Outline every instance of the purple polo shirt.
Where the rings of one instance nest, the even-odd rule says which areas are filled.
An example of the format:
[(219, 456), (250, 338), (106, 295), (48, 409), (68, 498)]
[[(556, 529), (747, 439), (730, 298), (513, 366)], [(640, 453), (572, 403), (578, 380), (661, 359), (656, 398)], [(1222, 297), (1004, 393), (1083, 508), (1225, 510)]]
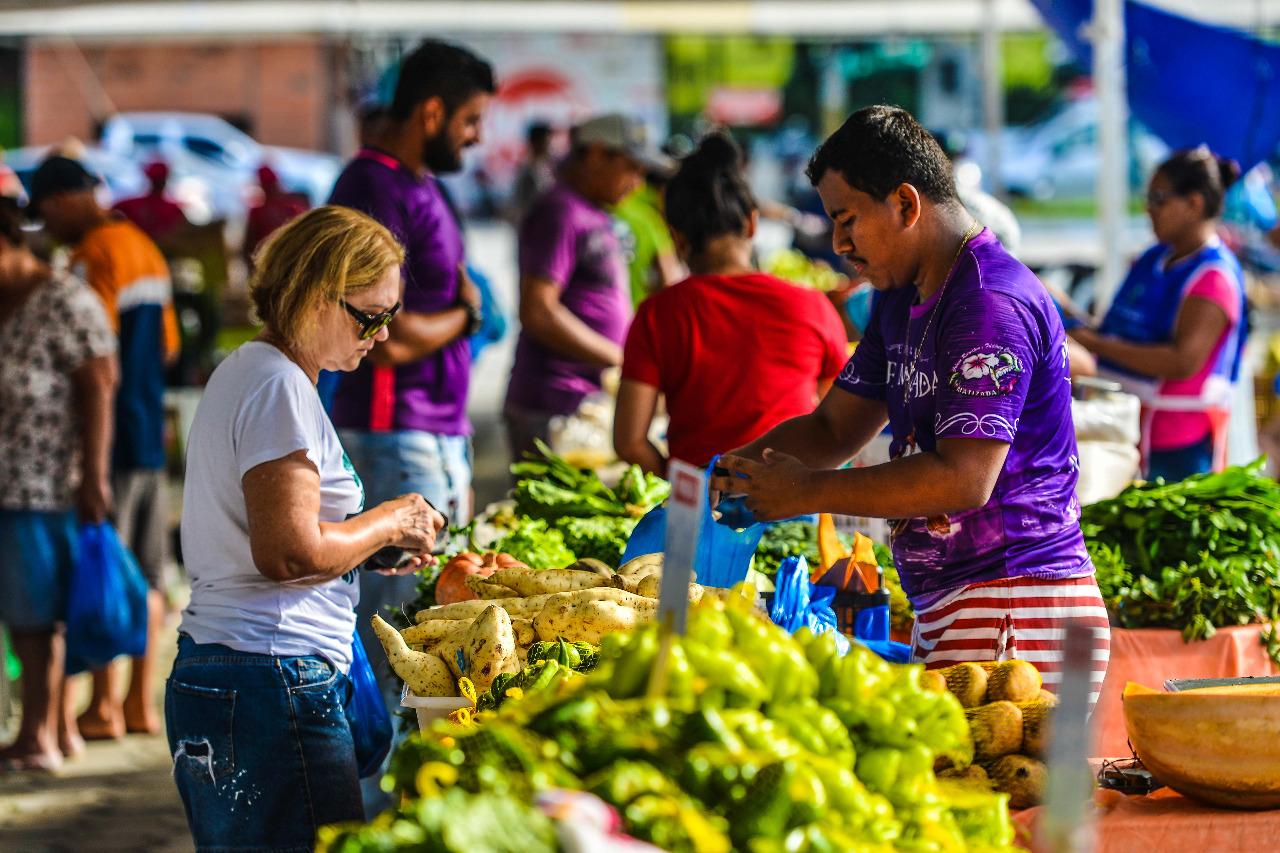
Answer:
[[(989, 502), (980, 509), (927, 519), (919, 518), (892, 522), (894, 559), (905, 590), (917, 606), (935, 601), (942, 593), (973, 584), (1016, 577), (1058, 579), (1089, 574), (1093, 571), (1084, 546), (1075, 491), (1079, 466), (1071, 412), (1069, 374), (1064, 329), (1050, 298), (1034, 274), (1007, 253), (986, 228), (965, 247), (947, 285), (926, 302), (916, 306), (917, 288), (907, 287), (887, 291), (874, 310), (865, 337), (834, 384), (849, 393), (887, 403), (892, 435), (891, 456), (935, 450), (938, 438), (982, 438), (1010, 443), (1010, 450)], [(909, 408), (906, 399), (907, 375), (913, 376)]]
[[(522, 277), (532, 276), (556, 282), (561, 288), (560, 303), (595, 331), (622, 346), (631, 317), (628, 274), (610, 215), (564, 185), (557, 185), (536, 200), (524, 219), (519, 236), (519, 270)], [(586, 396), (601, 389), (602, 368), (564, 357), (536, 340), (526, 331), (520, 332), (506, 401), (521, 408), (549, 414), (573, 413)]]
[[(456, 306), (459, 287), (459, 265), (464, 259), (463, 235), (440, 189), (431, 175), (416, 175), (386, 153), (366, 148), (346, 167), (336, 182), (328, 203), (361, 210), (389, 229), (405, 248), (406, 257), (402, 270), (404, 311), (432, 314)], [(380, 431), (416, 430), (445, 435), (469, 435), (472, 429), (466, 413), (472, 352), (467, 337), (459, 337), (426, 359), (389, 368), (376, 368), (365, 360), (357, 370), (342, 375), (334, 397), (332, 420), (338, 428)]]

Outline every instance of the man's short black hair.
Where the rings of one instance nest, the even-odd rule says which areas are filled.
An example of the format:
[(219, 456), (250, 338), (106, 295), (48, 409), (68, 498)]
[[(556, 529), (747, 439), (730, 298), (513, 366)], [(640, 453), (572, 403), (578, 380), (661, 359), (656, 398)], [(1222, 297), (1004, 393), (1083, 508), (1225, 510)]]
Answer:
[(447, 113), (452, 114), (477, 93), (493, 94), (497, 89), (491, 66), (467, 49), (436, 40), (427, 40), (402, 60), (397, 83), (388, 114), (397, 121), (405, 121), (419, 104), (433, 97), (441, 97)]
[(897, 107), (878, 105), (863, 108), (852, 114), (845, 123), (819, 146), (806, 168), (806, 176), (815, 187), (828, 171), (835, 171), (851, 187), (883, 201), (903, 183), (912, 185), (925, 197), (938, 204), (956, 199), (954, 182), (949, 161), (935, 139), (906, 111)]

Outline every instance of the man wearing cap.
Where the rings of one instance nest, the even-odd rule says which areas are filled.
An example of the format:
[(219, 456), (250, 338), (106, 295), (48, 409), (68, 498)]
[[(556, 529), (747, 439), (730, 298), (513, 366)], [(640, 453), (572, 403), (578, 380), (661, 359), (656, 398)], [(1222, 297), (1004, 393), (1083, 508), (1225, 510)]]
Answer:
[(140, 196), (120, 201), (111, 209), (125, 216), (155, 241), (162, 241), (176, 230), (189, 223), (180, 206), (164, 196), (170, 173), (169, 167), (165, 162), (157, 160), (144, 166), (144, 173), (150, 184), (148, 192)]
[(522, 327), (503, 413), (514, 460), (535, 449), (534, 439), (549, 440), (551, 419), (574, 412), (586, 396), (601, 389), (602, 370), (622, 363), (622, 346), (631, 314), (628, 273), (608, 210), (640, 185), (647, 170), (670, 171), (673, 163), (651, 143), (644, 124), (626, 115), (612, 114), (594, 117), (573, 130), (571, 151), (562, 168), (559, 183), (536, 200), (525, 217), (519, 234), (520, 316)]
[(180, 342), (167, 264), (151, 239), (133, 223), (100, 207), (93, 191), (99, 181), (76, 160), (54, 155), (46, 159), (31, 176), (28, 212), (41, 221), (51, 238), (71, 248), (70, 269), (100, 296), (119, 335), (120, 381), (116, 395), (112, 482), (115, 507), (113, 518), (121, 537), (136, 556), (150, 587), (147, 655), (133, 660), (130, 687), (122, 709), (118, 702), (110, 666), (94, 672), (93, 698), (78, 722), (82, 735), (89, 739), (117, 738), (129, 732), (153, 733), (159, 730), (159, 718), (154, 705), (156, 644), (163, 617), (162, 576), (168, 541), (163, 399), (165, 366), (178, 356)]

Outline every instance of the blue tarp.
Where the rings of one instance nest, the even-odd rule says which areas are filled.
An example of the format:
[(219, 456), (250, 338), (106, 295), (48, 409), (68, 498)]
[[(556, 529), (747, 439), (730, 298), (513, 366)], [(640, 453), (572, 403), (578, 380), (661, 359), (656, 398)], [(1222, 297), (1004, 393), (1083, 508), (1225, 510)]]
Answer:
[[(1272, 154), (1280, 142), (1280, 47), (1243, 32), (1202, 23), (1134, 2), (1125, 3), (1127, 84), (1130, 114), (1175, 150), (1205, 144), (1220, 156), (1237, 160), (1245, 172)], [(1091, 64), (1091, 46), (1082, 33), (1082, 26), (1092, 17), (1092, 0), (1031, 0), (1047, 23), (1084, 64)]]

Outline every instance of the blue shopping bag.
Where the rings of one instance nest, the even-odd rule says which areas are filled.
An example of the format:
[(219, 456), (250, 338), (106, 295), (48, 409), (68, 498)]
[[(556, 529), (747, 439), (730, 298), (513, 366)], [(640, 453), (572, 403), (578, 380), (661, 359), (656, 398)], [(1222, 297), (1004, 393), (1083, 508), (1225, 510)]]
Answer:
[[(838, 589), (833, 586), (814, 584), (809, 581), (809, 568), (803, 555), (784, 558), (775, 579), (776, 590), (769, 611), (770, 618), (779, 626), (792, 633), (806, 626), (816, 635), (828, 631), (835, 631), (840, 656), (848, 652), (850, 642), (838, 629), (838, 621), (833, 605)], [(911, 646), (888, 640), (888, 607), (879, 605), (860, 609), (855, 616), (854, 639), (889, 662), (906, 663), (910, 658)]]
[(346, 710), (353, 737), (360, 777), (365, 778), (377, 772), (390, 749), (393, 735), (391, 717), (358, 633), (352, 640), (352, 662), (349, 676), (352, 683), (352, 694)]
[(140, 656), (146, 653), (148, 619), (147, 602), (147, 583), (133, 555), (121, 541), (114, 526), (105, 521), (97, 524), (82, 524), (79, 531), (79, 548), (68, 601), (65, 670), (68, 675), (99, 668), (121, 655)]
[[(752, 558), (764, 531), (765, 524), (748, 520), (751, 516), (739, 514), (733, 520), (746, 526), (732, 527), (724, 515), (718, 520), (713, 514), (709, 500), (705, 500), (695, 564), (698, 583), (704, 586), (729, 588), (745, 580)], [(659, 506), (647, 513), (633, 530), (622, 558), (623, 564), (638, 556), (662, 552), (665, 546), (666, 518), (666, 506)], [(720, 457), (716, 457), (707, 468), (709, 473)]]

